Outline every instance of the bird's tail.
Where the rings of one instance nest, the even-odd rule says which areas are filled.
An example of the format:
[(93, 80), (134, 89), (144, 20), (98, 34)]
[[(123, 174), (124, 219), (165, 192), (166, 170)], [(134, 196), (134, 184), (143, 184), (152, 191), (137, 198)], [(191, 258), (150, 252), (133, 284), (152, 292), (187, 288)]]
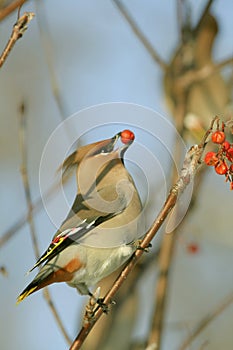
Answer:
[(18, 304), (22, 301), (28, 296), (34, 292), (36, 291), (38, 286), (37, 285), (35, 286), (31, 286), (31, 285), (30, 283), (18, 297), (17, 300), (17, 304)]
[(31, 294), (48, 285), (49, 283), (50, 277), (53, 271), (52, 272), (51, 268), (46, 268), (45, 270), (44, 266), (42, 269), (36, 276), (33, 280), (22, 292), (18, 297), (17, 300), (17, 304), (18, 304)]

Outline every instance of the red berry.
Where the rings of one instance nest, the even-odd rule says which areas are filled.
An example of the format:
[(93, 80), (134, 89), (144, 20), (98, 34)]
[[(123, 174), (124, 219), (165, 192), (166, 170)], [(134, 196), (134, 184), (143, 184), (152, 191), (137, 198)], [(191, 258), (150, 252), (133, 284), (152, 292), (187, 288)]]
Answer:
[(187, 251), (192, 254), (194, 254), (198, 253), (200, 249), (198, 244), (194, 242), (193, 243), (189, 243), (187, 246)]
[(233, 173), (233, 164), (231, 164), (229, 168), (229, 171), (232, 175)]
[(233, 147), (230, 147), (227, 151), (226, 155), (229, 161), (233, 161)]
[(224, 141), (222, 145), (225, 151), (229, 150), (230, 146), (230, 143), (228, 141)]
[(126, 144), (133, 141), (135, 137), (134, 133), (132, 131), (125, 129), (127, 130), (122, 131), (121, 134), (121, 139), (122, 143)]
[(222, 144), (225, 140), (225, 133), (222, 131), (215, 131), (212, 135), (212, 142), (219, 144)]
[(226, 174), (228, 170), (228, 166), (227, 165), (224, 161), (220, 161), (219, 163), (215, 165), (215, 169), (216, 173), (220, 175), (224, 175)]
[(205, 156), (204, 161), (208, 166), (212, 166), (217, 164), (216, 163), (218, 162), (218, 159), (215, 152), (207, 152)]

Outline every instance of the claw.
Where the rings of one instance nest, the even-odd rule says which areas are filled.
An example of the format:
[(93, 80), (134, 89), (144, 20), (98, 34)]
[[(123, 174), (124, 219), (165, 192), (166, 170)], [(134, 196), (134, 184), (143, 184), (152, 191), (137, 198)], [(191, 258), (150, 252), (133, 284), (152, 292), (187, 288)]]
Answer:
[(102, 310), (104, 312), (102, 313), (108, 314), (109, 310), (109, 306), (103, 302), (104, 298), (98, 298), (96, 302)]
[[(93, 310), (95, 308), (96, 304), (102, 309), (103, 313), (108, 314), (109, 310), (109, 306), (108, 305), (104, 303), (104, 298), (101, 298), (99, 297), (100, 293), (100, 288), (98, 287), (96, 291), (93, 293), (89, 292), (90, 299), (89, 304), (90, 304), (91, 302)], [(113, 305), (117, 303), (115, 301), (111, 301), (110, 304)]]
[(140, 246), (141, 242), (141, 240), (139, 240), (135, 242), (136, 249), (138, 250), (142, 250), (147, 253), (149, 252), (149, 250), (152, 246), (152, 245), (150, 242), (146, 248), (145, 246), (145, 248)]

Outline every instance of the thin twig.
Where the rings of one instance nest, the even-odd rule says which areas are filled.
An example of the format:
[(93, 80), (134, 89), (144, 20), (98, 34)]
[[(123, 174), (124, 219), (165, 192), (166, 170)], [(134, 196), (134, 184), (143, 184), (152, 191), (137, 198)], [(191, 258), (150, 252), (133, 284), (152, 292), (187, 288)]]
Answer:
[[(139, 301), (140, 297), (137, 291), (137, 287), (141, 279), (148, 270), (154, 269), (156, 265), (159, 249), (158, 247), (156, 250), (150, 251), (150, 254), (146, 254), (137, 264), (115, 297), (114, 295), (115, 306), (111, 309), (111, 313), (96, 324), (94, 328), (82, 346), (82, 350), (94, 349), (102, 349), (109, 348), (111, 343), (111, 349), (119, 349), (119, 344), (112, 344), (112, 339), (117, 339), (118, 335), (121, 334), (124, 340), (121, 345), (131, 344), (132, 329), (134, 326), (139, 309)], [(123, 267), (119, 269), (100, 282), (99, 285), (102, 293), (105, 294), (116, 279)], [(122, 324), (122, 319), (124, 320)]]
[[(170, 267), (172, 264), (173, 253), (177, 231), (176, 229), (171, 235), (164, 235), (161, 247), (158, 265), (158, 276), (155, 294), (155, 303), (156, 305), (149, 338), (148, 343), (148, 349), (151, 346), (156, 344), (156, 349), (159, 350), (161, 347), (161, 342), (164, 322), (166, 301), (169, 285), (169, 277)], [(184, 119), (187, 114), (187, 109), (189, 98), (189, 93), (192, 94), (192, 83), (199, 82), (213, 74), (231, 62), (231, 58), (215, 65), (208, 64), (204, 67), (196, 70), (192, 69), (191, 71), (182, 74), (181, 77), (174, 78), (171, 82), (173, 86), (171, 90), (172, 95), (175, 100), (173, 113), (174, 115), (175, 125), (182, 138), (184, 131)], [(183, 62), (181, 57), (180, 66), (173, 64), (173, 71), (171, 67), (171, 76), (176, 77), (177, 73), (175, 69), (177, 67), (182, 67)], [(205, 13), (211, 4), (209, 1), (204, 11)], [(179, 163), (179, 157), (175, 157), (176, 163)], [(177, 149), (174, 145), (175, 151)]]
[(49, 75), (51, 88), (61, 116), (62, 120), (69, 115), (65, 102), (60, 89), (57, 77), (55, 72), (54, 65), (54, 59), (53, 48), (51, 42), (50, 33), (45, 11), (44, 8), (44, 1), (36, 1), (35, 3), (37, 16), (37, 20), (40, 36), (41, 42), (43, 49), (48, 68)]
[[(201, 143), (190, 148), (186, 155), (179, 179), (172, 188), (162, 209), (158, 215), (152, 226), (145, 236), (140, 245), (141, 249), (137, 249), (128, 262), (108, 292), (103, 300), (104, 304), (109, 305), (114, 296), (126, 279), (147, 247), (148, 247), (151, 241), (154, 237), (170, 212), (175, 205), (179, 196), (184, 190), (193, 178), (201, 162), (201, 158), (207, 143), (208, 137), (216, 120), (216, 118), (212, 121), (210, 129), (206, 133)], [(75, 350), (80, 349), (81, 346), (94, 325), (103, 313), (102, 308), (98, 308), (90, 322), (85, 323), (71, 346), (69, 350)]]
[(183, 30), (182, 31), (183, 25), (183, 21), (182, 4), (182, 0), (177, 0), (176, 9), (177, 21), (178, 25), (179, 41), (180, 42), (183, 44), (184, 43)]
[[(165, 310), (167, 296), (169, 289), (169, 278), (170, 268), (172, 264), (173, 254), (177, 233), (177, 230), (173, 230), (172, 234), (167, 234), (163, 235), (162, 241), (159, 254), (158, 261), (158, 274), (154, 296), (155, 303), (155, 308), (151, 324), (148, 340), (147, 349), (153, 348), (154, 344), (156, 344), (156, 349), (159, 350), (161, 345), (161, 341), (164, 322)], [(187, 93), (184, 89), (176, 90), (177, 97), (176, 95), (177, 102), (174, 113), (175, 126), (181, 138), (184, 132), (184, 119), (186, 114), (187, 104)], [(174, 164), (171, 171), (171, 183), (174, 183), (177, 177), (177, 173), (176, 164), (180, 164), (182, 159), (181, 149), (177, 138), (173, 148), (175, 150), (174, 157)]]
[(167, 65), (160, 57), (155, 50), (152, 45), (143, 33), (133, 18), (129, 13), (125, 6), (124, 6), (120, 0), (113, 0), (114, 3), (117, 7), (128, 23), (134, 33), (144, 46), (154, 61), (158, 63), (162, 70), (164, 71), (167, 69)]
[[(21, 154), (21, 169), (20, 167), (22, 178), (23, 184), (27, 205), (28, 211), (28, 215), (27, 220), (29, 224), (30, 229), (30, 233), (32, 240), (34, 253), (37, 260), (38, 260), (40, 256), (34, 221), (32, 211), (32, 203), (31, 194), (28, 175), (27, 164), (27, 155), (26, 132), (26, 124), (25, 107), (22, 103), (20, 110), (19, 119), (20, 117), (19, 128), (19, 143)], [(59, 315), (51, 298), (49, 291), (46, 286), (43, 291), (43, 295), (56, 321), (59, 328), (67, 342), (70, 346), (71, 341), (63, 325)]]
[(191, 345), (192, 342), (205, 328), (217, 317), (233, 302), (233, 293), (231, 293), (227, 298), (222, 301), (218, 306), (205, 317), (200, 321), (198, 325), (194, 328), (190, 335), (186, 338), (180, 347), (179, 350), (183, 350), (187, 349), (187, 347)]
[(18, 21), (14, 24), (11, 36), (5, 48), (2, 53), (1, 57), (0, 58), (0, 68), (3, 65), (7, 57), (15, 44), (17, 40), (21, 38), (28, 27), (27, 27), (30, 22), (33, 18), (34, 17), (34, 13), (32, 12), (26, 12), (17, 20)]
[(207, 2), (200, 18), (194, 29), (193, 28), (193, 32), (196, 36), (197, 33), (200, 29), (204, 20), (205, 20), (206, 15), (208, 14), (211, 6), (213, 2), (213, 0), (208, 0), (208, 2)]
[(20, 108), (19, 121), (19, 144), (21, 156), (21, 166), (20, 168), (23, 184), (28, 211), (28, 217), (27, 221), (28, 221), (30, 229), (30, 234), (32, 239), (34, 254), (35, 252), (36, 259), (39, 259), (40, 255), (39, 249), (38, 246), (38, 240), (37, 240), (35, 227), (32, 212), (32, 205), (31, 194), (28, 176), (27, 165), (27, 152), (26, 137), (25, 133), (26, 129), (25, 108), (24, 104), (22, 104)]
[[(34, 214), (40, 210), (43, 206), (43, 201), (42, 197), (40, 197), (33, 202), (31, 204), (30, 212), (29, 211), (21, 217), (9, 228), (4, 232), (0, 238), (0, 248), (1, 248), (20, 230), (27, 222), (31, 211)], [(45, 193), (43, 197), (46, 199), (50, 199), (50, 198), (57, 190), (59, 186), (59, 184), (55, 184)]]
[[(163, 236), (163, 240), (161, 245), (158, 264), (158, 275), (156, 287), (155, 292), (155, 303), (156, 305), (152, 321), (150, 334), (149, 335), (147, 347), (146, 349), (150, 349), (152, 347), (156, 345), (156, 349), (159, 350), (161, 346), (161, 342), (163, 329), (165, 310), (167, 294), (168, 294), (169, 280), (169, 275), (170, 269), (172, 262), (175, 241), (177, 230), (173, 230), (172, 234), (167, 234)], [(203, 146), (206, 141), (209, 135), (212, 130), (214, 123), (219, 119), (214, 118), (211, 124), (210, 128), (206, 133), (203, 140)], [(176, 160), (178, 161), (180, 155), (176, 154)], [(177, 105), (180, 106), (180, 104)]]
[[(4, 232), (0, 238), (0, 249), (27, 223), (29, 215), (29, 210), (27, 213), (22, 215), (13, 225)], [(60, 182), (54, 184), (44, 193), (42, 197), (37, 198), (31, 205), (31, 213), (35, 214), (36, 213), (43, 208), (43, 200), (50, 200), (53, 195), (57, 192), (60, 186)], [(63, 178), (63, 183), (66, 182), (69, 176), (68, 175)]]
[(8, 5), (7, 6), (2, 8), (0, 11), (0, 21), (6, 17), (18, 8), (19, 8), (28, 0), (16, 0), (14, 1), (13, 1)]
[(61, 320), (60, 316), (52, 299), (48, 288), (46, 287), (44, 288), (43, 289), (43, 296), (45, 299), (51, 311), (58, 326), (68, 345), (70, 346), (72, 342)]
[(200, 82), (203, 80), (208, 78), (219, 71), (223, 68), (231, 64), (233, 64), (233, 56), (229, 58), (224, 60), (218, 63), (212, 64), (208, 64), (197, 70), (191, 70), (186, 73), (181, 77), (177, 79), (177, 85), (178, 85), (183, 88), (187, 88), (192, 84), (196, 82)]
[(8, 277), (8, 272), (6, 267), (4, 266), (0, 266), (0, 275), (1, 273), (4, 277)]

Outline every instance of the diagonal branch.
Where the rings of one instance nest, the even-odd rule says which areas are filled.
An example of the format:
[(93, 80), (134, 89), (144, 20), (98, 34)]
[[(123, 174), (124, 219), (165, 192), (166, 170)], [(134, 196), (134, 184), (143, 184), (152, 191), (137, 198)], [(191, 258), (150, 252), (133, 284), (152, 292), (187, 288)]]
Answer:
[(45, 5), (43, 1), (36, 1), (35, 4), (37, 16), (37, 20), (40, 37), (42, 47), (47, 64), (51, 89), (53, 93), (58, 108), (60, 112), (61, 119), (64, 120), (69, 114), (67, 111), (67, 107), (63, 97), (57, 75), (54, 66), (54, 54), (51, 40), (49, 27), (44, 8)]
[(232, 293), (218, 305), (215, 309), (199, 322), (199, 323), (193, 330), (189, 336), (183, 342), (179, 349), (180, 350), (184, 350), (188, 348), (191, 344), (192, 342), (205, 328), (218, 316), (232, 303), (233, 303), (233, 293)]
[[(0, 248), (4, 246), (27, 222), (30, 215), (30, 212), (28, 211), (27, 212), (27, 213), (23, 215), (9, 228), (1, 235), (0, 240)], [(30, 211), (32, 212), (31, 213), (35, 213), (40, 209), (43, 207), (43, 202), (41, 197), (34, 202), (32, 202)]]
[(197, 82), (201, 82), (203, 80), (208, 78), (212, 75), (216, 73), (226, 66), (231, 65), (233, 64), (233, 56), (230, 57), (218, 63), (205, 65), (201, 68), (196, 70), (191, 70), (184, 74), (184, 75), (177, 79), (177, 84), (178, 86), (183, 88), (187, 88), (192, 84)]
[(28, 0), (16, 0), (14, 1), (13, 1), (8, 5), (7, 6), (2, 8), (0, 11), (0, 21), (6, 17), (18, 8), (19, 8)]
[[(177, 229), (170, 234), (163, 235), (158, 259), (158, 275), (154, 295), (154, 305), (155, 305), (150, 328), (147, 344), (147, 349), (154, 346), (156, 343), (156, 349), (159, 350), (161, 346), (161, 342), (164, 324), (164, 321), (167, 296), (169, 291), (169, 277), (173, 259), (173, 255), (177, 234)], [(188, 95), (185, 89), (177, 89), (176, 94), (176, 104), (174, 112), (175, 127), (181, 137), (184, 135), (184, 120), (187, 109), (187, 103)], [(175, 183), (177, 176), (177, 171), (176, 164), (181, 164), (182, 160), (182, 155), (180, 146), (177, 138), (176, 138), (173, 146), (174, 152), (173, 159), (174, 157), (174, 163), (171, 170), (171, 184)]]
[(128, 23), (134, 33), (144, 46), (154, 61), (158, 63), (162, 70), (164, 71), (167, 69), (167, 65), (160, 57), (155, 50), (152, 45), (143, 33), (132, 16), (131, 16), (126, 8), (120, 0), (113, 0), (113, 1), (116, 6)]
[(28, 28), (27, 26), (33, 18), (34, 17), (34, 13), (32, 12), (25, 12), (17, 21), (14, 25), (13, 28), (11, 36), (7, 44), (0, 57), (0, 66), (1, 68), (6, 59), (11, 51), (17, 40), (21, 38), (27, 29)]
[[(0, 249), (5, 244), (25, 225), (28, 220), (29, 215), (29, 211), (26, 212), (28, 213), (23, 214), (16, 222), (1, 235), (0, 240)], [(49, 200), (57, 191), (59, 189), (60, 183), (55, 183), (43, 194), (43, 198)], [(42, 209), (43, 205), (43, 201), (42, 197), (38, 197), (35, 201), (31, 203), (31, 209), (30, 209), (33, 214), (37, 213), (38, 211)], [(63, 180), (65, 181), (68, 179), (66, 178)]]
[[(39, 251), (38, 244), (32, 210), (32, 203), (31, 194), (28, 175), (27, 162), (27, 156), (26, 133), (26, 128), (25, 107), (23, 103), (20, 108), (19, 123), (19, 143), (21, 155), (21, 173), (23, 184), (27, 205), (28, 211), (28, 215), (27, 220), (29, 224), (30, 230), (30, 234), (32, 239), (33, 247), (34, 252), (37, 260), (39, 259), (40, 255)], [(48, 288), (46, 287), (43, 291), (43, 295), (58, 325), (58, 326), (67, 342), (70, 346), (71, 342), (70, 339), (63, 325), (59, 315), (51, 298)]]
[(34, 253), (35, 253), (36, 258), (37, 260), (40, 256), (38, 245), (38, 239), (37, 241), (35, 226), (32, 213), (32, 203), (31, 194), (28, 176), (27, 163), (27, 152), (26, 137), (25, 133), (26, 129), (25, 108), (26, 107), (23, 103), (20, 107), (19, 122), (19, 144), (21, 156), (21, 163), (20, 170), (23, 184), (26, 201), (27, 202), (28, 216), (27, 220), (30, 228), (30, 233), (32, 240)]
[[(178, 198), (193, 178), (201, 162), (201, 158), (205, 148), (209, 136), (216, 121), (216, 117), (212, 122), (210, 128), (206, 133), (201, 143), (190, 148), (186, 155), (179, 179), (172, 188), (163, 207), (154, 222), (152, 226), (143, 239), (140, 245), (140, 249), (137, 249), (108, 292), (103, 300), (104, 304), (109, 305), (113, 299), (113, 298), (132, 270), (145, 250), (149, 245), (170, 212), (175, 205)], [(97, 310), (92, 318), (84, 323), (82, 328), (70, 348), (70, 350), (79, 350), (92, 328), (103, 313), (102, 308), (97, 308)]]
[(202, 24), (206, 16), (209, 12), (211, 5), (212, 7), (213, 0), (208, 0), (203, 11), (201, 16), (198, 22), (193, 30), (194, 34), (196, 35), (198, 31), (199, 31)]

